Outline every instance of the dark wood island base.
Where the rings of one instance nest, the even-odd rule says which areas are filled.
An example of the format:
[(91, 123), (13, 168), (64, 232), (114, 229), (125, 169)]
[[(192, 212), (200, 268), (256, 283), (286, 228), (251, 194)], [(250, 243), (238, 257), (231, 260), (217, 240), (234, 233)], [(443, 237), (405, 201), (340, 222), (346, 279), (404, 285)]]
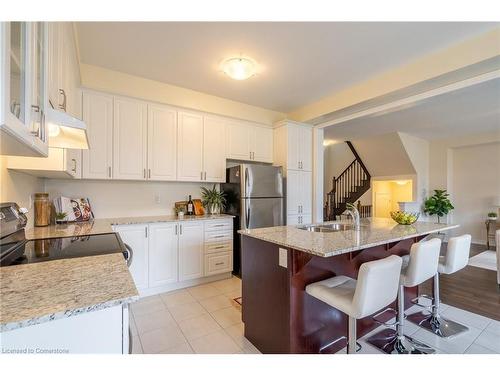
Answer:
[[(408, 254), (411, 245), (426, 236), (420, 236), (330, 257), (323, 257), (284, 247), (262, 240), (242, 235), (242, 314), (245, 325), (245, 336), (263, 353), (333, 353), (346, 346), (344, 340), (321, 351), (320, 349), (342, 336), (347, 336), (348, 319), (347, 315), (316, 299), (305, 293), (305, 285), (337, 275), (344, 275), (355, 278), (362, 263), (373, 260), (384, 258), (393, 254), (402, 256)], [(357, 321), (358, 338), (363, 336), (378, 326), (370, 316)], [(405, 306), (409, 307), (409, 300), (417, 297), (417, 287), (407, 289), (405, 295)], [(286, 267), (280, 266), (280, 247), (282, 255), (281, 264), (286, 259)]]

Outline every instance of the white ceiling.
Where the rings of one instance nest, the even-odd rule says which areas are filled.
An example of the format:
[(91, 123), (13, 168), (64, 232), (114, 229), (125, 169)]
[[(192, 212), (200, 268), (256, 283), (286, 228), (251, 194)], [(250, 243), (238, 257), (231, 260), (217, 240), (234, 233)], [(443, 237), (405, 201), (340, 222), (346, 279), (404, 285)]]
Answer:
[[(287, 112), (316, 100), (421, 56), (494, 28), (499, 23), (444, 22), (440, 23), (355, 23), (351, 22), (321, 23), (178, 23), (170, 22), (154, 23), (140, 22), (136, 23), (86, 22), (77, 24), (81, 62), (115, 70), (282, 112)], [(233, 81), (217, 70), (222, 59), (241, 54), (252, 57), (264, 68), (260, 74), (245, 81)]]
[(500, 78), (492, 80), (431, 98), (399, 109), (389, 113), (367, 116), (348, 121), (325, 128), (325, 139), (350, 140), (370, 137), (393, 132), (402, 132), (411, 134), (428, 140), (486, 132), (500, 131)]

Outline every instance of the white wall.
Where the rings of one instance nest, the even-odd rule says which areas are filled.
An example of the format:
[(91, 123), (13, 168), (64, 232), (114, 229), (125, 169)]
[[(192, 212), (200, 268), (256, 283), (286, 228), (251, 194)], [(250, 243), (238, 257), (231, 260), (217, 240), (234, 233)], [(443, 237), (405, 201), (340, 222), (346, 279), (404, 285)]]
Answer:
[(9, 170), (5, 167), (6, 163), (6, 157), (1, 155), (0, 160), (0, 202), (17, 202), (21, 207), (25, 207), (30, 210), (28, 214), (28, 227), (33, 226), (33, 211), (30, 205), (30, 197), (36, 192), (44, 192), (44, 186), (43, 179), (38, 178), (21, 173)]
[(455, 207), (453, 214), (453, 221), (460, 224), (461, 227), (454, 232), (458, 234), (468, 233), (472, 235), (474, 242), (483, 244), (486, 240), (486, 231), (484, 222), (488, 212), (492, 211), (496, 212), (497, 208), (491, 205), (495, 196), (500, 196), (500, 142), (488, 144), (460, 147), (453, 150), (453, 175), (452, 179), (453, 187), (453, 203)]
[[(200, 186), (210, 187), (214, 184), (205, 184), (186, 182), (114, 181), (84, 180), (67, 180), (47, 179), (46, 184), (46, 190), (52, 199), (61, 195), (71, 197), (89, 197), (93, 211), (96, 218), (157, 215), (174, 214), (173, 206), (176, 201), (187, 200), (189, 193), (193, 198), (201, 198)], [(160, 203), (155, 203), (156, 196), (160, 197)]]

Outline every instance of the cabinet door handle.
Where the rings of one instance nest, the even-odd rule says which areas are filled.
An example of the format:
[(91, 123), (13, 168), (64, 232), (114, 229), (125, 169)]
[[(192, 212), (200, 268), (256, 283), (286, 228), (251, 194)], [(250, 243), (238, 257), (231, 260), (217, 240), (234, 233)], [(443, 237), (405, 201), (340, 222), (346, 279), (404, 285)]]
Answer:
[(73, 169), (72, 167), (71, 171), (76, 173), (77, 167), (77, 163), (76, 159), (71, 159), (73, 163)]
[(176, 223), (175, 228), (175, 235), (179, 234), (178, 233), (178, 226)]
[(151, 179), (151, 169), (148, 169), (148, 178)]
[(214, 249), (218, 249), (226, 247), (224, 245), (220, 245), (215, 247), (214, 248)]
[(143, 178), (146, 179), (146, 170), (144, 167), (143, 172)]
[(108, 166), (108, 177), (111, 178), (112, 176), (112, 171), (111, 166)]
[(182, 224), (180, 224), (179, 227), (180, 235), (182, 235)]
[(203, 180), (203, 171), (201, 171), (200, 174), (200, 180)]
[(145, 236), (147, 239), (148, 235), (148, 228), (146, 225), (145, 230)]
[(206, 175), (207, 177), (207, 173), (205, 170), (204, 174), (204, 178), (205, 182), (207, 179)]
[(217, 266), (222, 265), (225, 263), (223, 262), (219, 262), (214, 264)]
[(67, 98), (66, 94), (64, 89), (59, 89), (59, 93), (62, 95), (63, 99), (62, 105), (61, 103), (58, 108), (66, 112)]

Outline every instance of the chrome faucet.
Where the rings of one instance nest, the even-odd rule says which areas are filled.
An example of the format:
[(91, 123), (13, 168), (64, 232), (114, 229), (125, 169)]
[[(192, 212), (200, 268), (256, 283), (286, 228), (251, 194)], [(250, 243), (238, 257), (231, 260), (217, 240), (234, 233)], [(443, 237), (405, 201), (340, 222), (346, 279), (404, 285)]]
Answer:
[(354, 204), (349, 203), (348, 202), (346, 206), (347, 208), (347, 212), (352, 218), (355, 230), (360, 230), (360, 215), (358, 210), (355, 206)]

